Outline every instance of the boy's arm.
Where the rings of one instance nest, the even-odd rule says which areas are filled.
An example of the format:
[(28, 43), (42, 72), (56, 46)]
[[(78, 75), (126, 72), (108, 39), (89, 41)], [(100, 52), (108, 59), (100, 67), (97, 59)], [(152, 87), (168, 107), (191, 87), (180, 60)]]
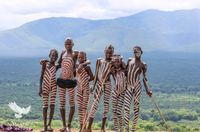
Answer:
[(152, 92), (149, 87), (147, 77), (147, 66), (145, 63), (142, 71), (143, 71), (143, 81), (146, 92), (148, 95), (149, 96), (151, 97), (152, 96)]
[(43, 66), (42, 64), (41, 74), (40, 78), (40, 82), (39, 93), (38, 93), (41, 98), (42, 94), (42, 85), (44, 73), (46, 65), (45, 63)]
[(110, 76), (110, 75), (114, 75), (112, 73), (115, 68), (114, 69), (113, 63), (110, 63), (108, 67), (102, 77), (102, 82), (103, 84), (107, 81)]
[(126, 73), (127, 71), (127, 66), (125, 62), (123, 60), (122, 62), (122, 66), (121, 64), (122, 70), (122, 72)]
[(96, 62), (96, 67), (95, 71), (94, 80), (93, 86), (91, 90), (91, 92), (93, 92), (95, 88), (97, 81), (98, 73), (100, 64), (100, 60), (102, 59), (98, 59)]
[(86, 66), (85, 68), (89, 76), (90, 76), (89, 81), (89, 82), (94, 80), (94, 77), (91, 69), (90, 66)]
[(73, 68), (74, 66), (73, 71), (75, 77), (76, 75), (76, 67), (78, 55), (79, 51), (75, 50), (74, 49), (73, 53), (72, 57), (73, 56), (74, 65)]
[(115, 74), (111, 73), (113, 80), (116, 81)]
[(128, 71), (129, 62), (133, 59), (131, 58), (129, 58), (127, 62), (127, 66), (126, 64), (124, 71), (126, 77), (127, 77)]
[(114, 66), (112, 66), (112, 68), (110, 70), (110, 74), (111, 74), (114, 81), (116, 81), (115, 78), (116, 74), (116, 70)]
[(62, 52), (58, 61), (58, 64), (56, 65), (56, 69), (57, 71), (60, 67), (61, 69), (62, 58), (63, 54), (67, 51), (62, 51)]
[[(79, 70), (78, 66), (80, 65), (76, 64), (75, 65), (75, 72), (76, 70), (79, 74), (80, 73)], [(76, 76), (74, 77), (77, 77), (77, 73)]]

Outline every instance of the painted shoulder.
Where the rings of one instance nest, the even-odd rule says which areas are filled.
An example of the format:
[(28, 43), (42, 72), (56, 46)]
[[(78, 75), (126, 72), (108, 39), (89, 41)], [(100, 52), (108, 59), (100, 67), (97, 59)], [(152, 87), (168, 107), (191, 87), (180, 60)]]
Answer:
[(103, 60), (103, 58), (97, 58), (97, 62), (99, 62)]
[(127, 65), (128, 65), (130, 61), (134, 60), (136, 58), (128, 58)]
[(147, 66), (147, 63), (143, 61), (142, 60), (142, 64), (145, 66)]
[(97, 58), (97, 60), (102, 60), (104, 58), (99, 57), (101, 58)]
[(67, 55), (67, 51), (66, 50), (62, 50), (61, 55), (62, 58), (66, 53)]
[(135, 58), (128, 58), (128, 61), (130, 61)]
[(143, 69), (144, 70), (146, 71), (147, 70), (147, 66), (146, 62), (142, 61), (142, 62), (143, 67), (142, 65)]
[(86, 67), (85, 65), (85, 70), (90, 70), (91, 68), (91, 67), (87, 65)]
[(61, 53), (62, 54), (64, 54), (66, 51), (64, 48)]
[(77, 57), (79, 53), (79, 51), (75, 50), (74, 49), (73, 54), (76, 58)]

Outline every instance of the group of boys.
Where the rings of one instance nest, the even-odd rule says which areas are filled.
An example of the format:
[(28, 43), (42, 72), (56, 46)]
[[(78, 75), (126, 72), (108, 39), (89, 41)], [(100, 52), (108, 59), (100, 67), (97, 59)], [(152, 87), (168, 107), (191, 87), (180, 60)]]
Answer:
[[(114, 53), (114, 47), (111, 45), (106, 46), (104, 51), (105, 57), (97, 59), (96, 66), (95, 75), (93, 76), (90, 66), (87, 59), (86, 53), (82, 51), (73, 51), (74, 42), (70, 37), (65, 40), (65, 50), (61, 54), (57, 65), (56, 61), (58, 57), (58, 52), (54, 49), (50, 51), (49, 57), (49, 61), (43, 59), (40, 63), (42, 64), (42, 69), (40, 83), (40, 89), (39, 94), (43, 99), (43, 107), (44, 131), (52, 131), (51, 124), (54, 112), (55, 105), (55, 101), (57, 89), (56, 84), (56, 71), (61, 67), (61, 73), (60, 78), (64, 80), (73, 80), (75, 77), (77, 80), (77, 95), (78, 111), (80, 126), (80, 132), (92, 132), (92, 125), (95, 115), (95, 113), (98, 108), (99, 102), (102, 94), (104, 94), (104, 109), (103, 113), (101, 131), (105, 132), (105, 128), (106, 122), (108, 116), (109, 108), (110, 97), (112, 93), (113, 114), (114, 128), (116, 132), (122, 132), (124, 131), (129, 132), (129, 127), (130, 109), (132, 98), (134, 103), (134, 116), (133, 123), (131, 131), (134, 132), (136, 131), (136, 126), (139, 116), (139, 109), (141, 89), (140, 75), (143, 75), (143, 81), (144, 85), (147, 95), (152, 96), (152, 92), (148, 86), (147, 75), (147, 65), (141, 60), (141, 56), (143, 52), (140, 46), (135, 46), (133, 49), (134, 58), (129, 58), (126, 65), (124, 61), (122, 56)], [(75, 87), (68, 87), (59, 87), (60, 106), (60, 110), (63, 127), (60, 131), (63, 132), (71, 132), (71, 123), (74, 115), (75, 107)], [(70, 92), (69, 93), (69, 101), (70, 109), (68, 123), (66, 126), (65, 111), (66, 95), (66, 91)], [(87, 114), (88, 108), (89, 99), (94, 91), (94, 100), (89, 114)], [(50, 112), (49, 121), (47, 125), (47, 118), (48, 100), (50, 97)], [(111, 75), (115, 83), (114, 87), (112, 90), (111, 79)], [(89, 82), (93, 81), (93, 86), (90, 90)], [(86, 128), (86, 123), (88, 120), (88, 125)]]

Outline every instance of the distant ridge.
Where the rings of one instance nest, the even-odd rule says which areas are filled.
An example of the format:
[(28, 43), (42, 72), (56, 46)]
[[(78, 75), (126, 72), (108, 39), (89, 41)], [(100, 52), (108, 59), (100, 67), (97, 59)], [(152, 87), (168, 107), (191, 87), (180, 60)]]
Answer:
[(107, 43), (112, 43), (116, 49), (120, 52), (124, 52), (131, 49), (135, 44), (142, 46), (145, 51), (162, 51), (185, 52), (200, 52), (200, 9), (194, 9), (190, 10), (165, 11), (153, 10), (148, 10), (129, 16), (112, 19), (104, 20), (90, 20), (79, 18), (60, 17), (56, 17), (41, 19), (27, 23), (17, 28), (0, 32), (0, 56), (40, 56), (46, 54), (51, 48), (55, 48), (59, 50), (59, 51), (63, 49), (63, 42), (65, 37), (69, 36), (73, 37), (75, 44), (75, 49), (79, 49), (84, 50), (90, 52), (94, 52), (99, 51), (103, 49)]

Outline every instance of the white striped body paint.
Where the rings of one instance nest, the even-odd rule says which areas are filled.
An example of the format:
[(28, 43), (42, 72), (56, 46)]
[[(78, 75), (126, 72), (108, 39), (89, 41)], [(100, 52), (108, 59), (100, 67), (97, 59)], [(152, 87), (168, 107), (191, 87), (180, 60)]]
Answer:
[(128, 69), (127, 78), (127, 89), (125, 94), (124, 105), (124, 110), (125, 114), (124, 119), (125, 123), (125, 127), (129, 130), (129, 126), (130, 107), (132, 99), (133, 99), (134, 103), (134, 116), (132, 130), (130, 131), (136, 131), (136, 126), (139, 116), (139, 109), (140, 101), (141, 89), (140, 76), (142, 73), (142, 72), (146, 71), (146, 64), (143, 62), (139, 61), (137, 64), (135, 58), (131, 58), (130, 60), (129, 58), (128, 64), (127, 71)]
[[(62, 58), (61, 69), (61, 78), (64, 79), (73, 79), (74, 77), (74, 61), (72, 57), (67, 56), (67, 51), (66, 53), (65, 51), (66, 55), (65, 53)], [(73, 88), (61, 88), (59, 89), (60, 103), (60, 108), (63, 109), (65, 108), (66, 96), (66, 91), (70, 92), (69, 93), (69, 101), (70, 107), (74, 107), (75, 105), (75, 99), (74, 101), (75, 93), (75, 89)]]
[(49, 67), (50, 63), (49, 65), (49, 62), (48, 62), (45, 67), (44, 75), (42, 85), (43, 88), (42, 89), (43, 97), (42, 95), (43, 101), (43, 108), (48, 108), (48, 100), (50, 96), (50, 105), (55, 105), (56, 94), (57, 90), (56, 81), (56, 67), (54, 66)]

